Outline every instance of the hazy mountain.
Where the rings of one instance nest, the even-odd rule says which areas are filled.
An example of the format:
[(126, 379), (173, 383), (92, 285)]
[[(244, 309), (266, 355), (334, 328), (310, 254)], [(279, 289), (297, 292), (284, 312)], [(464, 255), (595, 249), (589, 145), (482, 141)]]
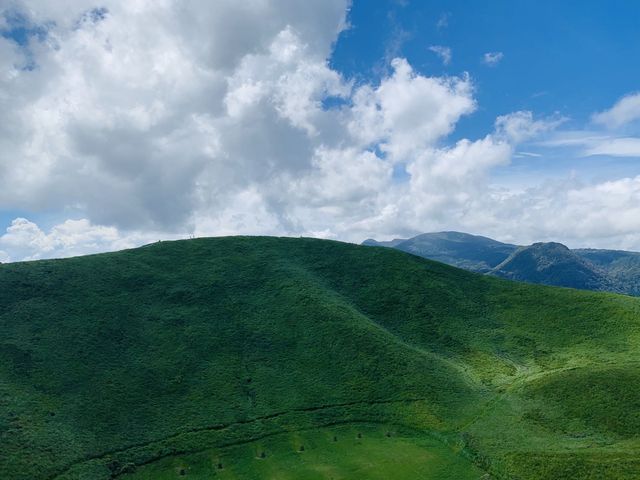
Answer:
[(514, 280), (550, 285), (640, 295), (640, 253), (614, 250), (582, 249), (572, 250), (562, 244), (553, 242), (521, 246), (504, 243), (485, 237), (456, 232), (439, 232), (422, 234), (404, 241), (380, 242), (373, 240), (367, 240), (366, 245), (386, 246), (476, 272), (486, 273)]
[(412, 238), (402, 241), (390, 246), (409, 253), (438, 261), (461, 268), (481, 272), (489, 271), (503, 261), (514, 251), (519, 247), (515, 245), (505, 244), (486, 237), (457, 232), (440, 232), (422, 234)]
[(636, 252), (613, 250), (585, 249), (577, 249), (573, 252), (589, 261), (593, 264), (607, 272), (608, 276), (621, 291), (630, 294), (640, 296), (640, 253)]
[(405, 239), (395, 239), (388, 241), (377, 241), (374, 239), (367, 239), (361, 243), (363, 244), (361, 245), (371, 246), (375, 246), (394, 247), (403, 242), (407, 240)]

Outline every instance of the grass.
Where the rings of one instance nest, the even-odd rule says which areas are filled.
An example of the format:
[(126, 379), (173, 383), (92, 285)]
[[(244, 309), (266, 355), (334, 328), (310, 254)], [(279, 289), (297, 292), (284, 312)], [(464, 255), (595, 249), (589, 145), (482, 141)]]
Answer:
[(222, 480), (251, 479), (307, 480), (341, 480), (358, 479), (385, 480), (391, 478), (400, 478), (408, 480), (442, 480), (454, 478), (458, 480), (477, 480), (484, 474), (468, 460), (457, 455), (436, 439), (410, 431), (397, 431), (397, 427), (376, 425), (357, 425), (336, 427), (279, 435), (260, 441), (223, 449), (209, 450), (195, 454), (167, 458), (141, 468), (135, 473), (122, 476), (122, 480), (172, 480), (182, 478), (201, 480), (214, 478)]
[[(637, 423), (637, 360), (640, 347), (640, 300), (628, 297), (514, 283), (470, 273), (390, 249), (358, 246), (321, 240), (256, 237), (233, 237), (160, 243), (128, 251), (69, 259), (0, 265), (0, 478), (23, 480), (113, 479), (139, 465), (138, 474), (198, 453), (240, 448), (283, 434), (318, 435), (337, 425), (401, 425), (422, 433), (401, 441), (429, 454), (467, 459), (496, 478), (531, 479), (583, 479), (586, 471), (612, 479), (633, 479), (640, 459)], [(321, 445), (304, 458), (318, 455), (319, 464), (336, 466), (349, 479), (351, 462)], [(283, 479), (286, 471), (307, 471), (283, 450), (281, 462), (262, 462)], [(369, 445), (380, 459), (362, 478), (374, 478), (384, 461), (377, 445)], [(353, 463), (370, 455), (353, 453)], [(252, 458), (246, 469), (256, 468)]]
[[(545, 381), (537, 381), (528, 386), (526, 393), (545, 406), (544, 413), (539, 416), (539, 422), (543, 425), (578, 435), (585, 431), (591, 431), (623, 438), (635, 438), (640, 430), (640, 362), (625, 367), (621, 366), (598, 368), (577, 369), (560, 373)], [(566, 402), (565, 398), (573, 398), (571, 403)], [(580, 391), (580, 395), (576, 396), (573, 391)]]

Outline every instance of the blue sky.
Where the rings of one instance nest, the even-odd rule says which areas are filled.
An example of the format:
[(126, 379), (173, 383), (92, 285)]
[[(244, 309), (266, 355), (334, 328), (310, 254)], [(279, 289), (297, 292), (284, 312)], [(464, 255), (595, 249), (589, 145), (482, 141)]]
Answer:
[[(579, 130), (592, 128), (590, 117), (595, 112), (607, 109), (622, 96), (640, 89), (640, 4), (630, 0), (540, 1), (418, 1), (377, 0), (354, 2), (348, 18), (353, 28), (341, 33), (330, 63), (338, 70), (363, 81), (371, 81), (385, 74), (389, 56), (404, 56), (420, 72), (430, 75), (460, 75), (466, 72), (473, 77), (479, 109), (472, 115), (462, 118), (451, 138), (480, 138), (490, 131), (497, 116), (519, 110), (530, 110), (541, 116), (559, 115), (566, 118), (563, 128)], [(509, 167), (498, 172), (498, 176), (523, 184), (527, 175), (558, 177), (577, 169), (583, 177), (595, 180), (640, 174), (640, 159), (599, 156), (585, 159), (572, 150), (543, 148), (535, 144), (530, 149), (544, 156), (534, 161), (515, 158)], [(452, 53), (448, 66), (428, 47), (435, 45), (449, 47)], [(486, 52), (500, 52), (504, 55), (498, 64), (490, 67), (481, 61)], [(637, 124), (629, 133), (638, 134)]]
[(135, 5), (125, 0), (11, 0), (0, 7), (0, 261), (66, 256), (135, 246), (162, 238), (233, 234), (311, 236), (357, 242), (369, 237), (384, 239), (438, 230), (460, 230), (518, 243), (553, 240), (576, 246), (640, 249), (640, 61), (640, 4), (633, 1), (490, 1), (333, 0), (191, 3), (172, 0)]
[[(371, 2), (355, 1), (349, 16), (352, 27), (340, 36), (331, 60), (333, 66), (346, 74), (369, 79), (378, 75), (389, 52), (406, 57), (417, 70), (433, 75), (458, 75), (467, 71), (475, 80), (480, 109), (458, 129), (458, 135), (483, 136), (496, 116), (516, 110), (532, 110), (542, 115), (558, 112), (571, 116), (577, 127), (588, 121), (592, 112), (606, 109), (621, 96), (637, 89), (640, 75), (640, 49), (640, 9), (634, 1), (519, 1), (497, 0), (489, 2), (467, 1), (404, 2), (376, 0)], [(453, 53), (451, 63), (445, 66), (429, 48), (432, 44), (451, 47)], [(491, 68), (481, 64), (485, 52), (502, 52), (505, 58), (495, 67)]]

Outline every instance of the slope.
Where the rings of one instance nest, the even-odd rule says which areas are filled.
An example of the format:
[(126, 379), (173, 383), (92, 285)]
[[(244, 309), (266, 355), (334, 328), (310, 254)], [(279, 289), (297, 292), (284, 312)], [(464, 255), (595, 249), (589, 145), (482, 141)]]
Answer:
[(558, 243), (550, 242), (548, 243), (536, 243), (527, 247), (521, 247), (514, 252), (510, 256), (491, 271), (494, 275), (513, 280), (591, 290), (613, 291), (617, 289), (608, 278), (605, 271), (573, 252), (565, 246)]
[(631, 295), (640, 296), (640, 253), (636, 252), (611, 250), (589, 249), (577, 249), (573, 252), (583, 258), (607, 273), (608, 277), (617, 290)]
[[(494, 475), (536, 479), (530, 460), (558, 453), (584, 456), (585, 443), (607, 439), (589, 452), (588, 462), (610, 470), (612, 449), (629, 457), (615, 464), (620, 471), (638, 462), (636, 437), (601, 429), (602, 415), (577, 442), (565, 425), (572, 416), (542, 389), (538, 395), (523, 388), (531, 381), (550, 381), (572, 367), (590, 372), (606, 363), (617, 373), (636, 359), (640, 325), (636, 299), (514, 283), (473, 274), (386, 248), (371, 248), (321, 240), (247, 237), (165, 242), (123, 252), (61, 260), (1, 265), (0, 272), (0, 479), (109, 479), (158, 459), (264, 439), (277, 434), (356, 423), (402, 425), (441, 439)], [(544, 422), (534, 414), (547, 404), (556, 413)], [(635, 403), (635, 397), (623, 401), (614, 414)]]

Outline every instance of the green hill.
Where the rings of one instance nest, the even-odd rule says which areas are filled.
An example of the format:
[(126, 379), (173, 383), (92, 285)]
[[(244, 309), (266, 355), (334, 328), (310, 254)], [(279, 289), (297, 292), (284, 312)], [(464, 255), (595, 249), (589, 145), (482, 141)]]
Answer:
[(601, 268), (596, 267), (593, 263), (583, 258), (562, 244), (553, 242), (537, 243), (527, 247), (520, 247), (491, 271), (492, 274), (508, 279), (549, 285), (600, 291), (611, 291), (621, 293), (613, 282), (609, 280), (605, 271)]
[[(640, 300), (628, 297), (523, 284), (478, 275), (393, 250), (310, 239), (235, 237), (159, 243), (128, 251), (68, 259), (1, 265), (0, 275), (0, 479), (41, 480), (132, 478), (383, 478), (403, 466), (402, 478), (449, 478), (441, 472), (459, 470), (458, 478), (473, 478), (484, 470), (496, 478), (533, 479), (640, 478), (640, 438), (636, 424), (640, 394), (637, 357), (640, 352)], [(367, 434), (337, 449), (330, 438), (344, 436)], [(224, 469), (215, 468), (224, 457)]]

